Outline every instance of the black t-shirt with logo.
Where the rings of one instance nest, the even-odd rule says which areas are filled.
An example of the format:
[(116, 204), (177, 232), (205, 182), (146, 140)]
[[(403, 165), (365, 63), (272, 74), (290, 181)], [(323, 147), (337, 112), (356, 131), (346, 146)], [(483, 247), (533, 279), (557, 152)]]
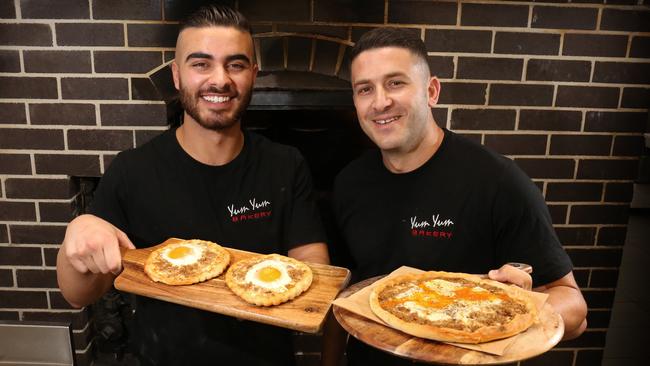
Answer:
[[(225, 246), (260, 253), (278, 253), (286, 255), (288, 250), (302, 244), (325, 241), (312, 190), (311, 178), (305, 161), (295, 148), (273, 143), (261, 136), (246, 132), (243, 150), (234, 160), (224, 166), (209, 166), (196, 161), (181, 148), (175, 136), (175, 130), (169, 130), (141, 147), (118, 154), (103, 177), (95, 194), (91, 212), (122, 229), (138, 248), (156, 245), (171, 237), (210, 240)], [(135, 351), (144, 364), (233, 364), (271, 364), (282, 365), (293, 362), (290, 332), (279, 328), (241, 321), (207, 312), (137, 296), (135, 335), (130, 336)]]
[(379, 150), (371, 151), (349, 165), (339, 175), (335, 183), (334, 209), (338, 225), (357, 267), (353, 269), (354, 279), (358, 280), (388, 273), (402, 265), (428, 270), (439, 270), (472, 273), (485, 273), (508, 262), (524, 262), (532, 265), (534, 286), (540, 286), (561, 278), (572, 270), (571, 261), (559, 242), (552, 226), (551, 218), (540, 191), (528, 177), (510, 160), (445, 129), (445, 135), (439, 150), (420, 168), (406, 174), (393, 174), (384, 167)]

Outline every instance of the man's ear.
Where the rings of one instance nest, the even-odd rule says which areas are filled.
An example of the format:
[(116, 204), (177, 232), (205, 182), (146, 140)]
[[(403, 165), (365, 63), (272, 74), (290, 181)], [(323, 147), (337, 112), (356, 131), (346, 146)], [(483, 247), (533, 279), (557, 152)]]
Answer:
[(254, 85), (256, 80), (257, 74), (259, 70), (259, 67), (257, 63), (254, 63), (252, 67), (253, 73), (253, 85)]
[(439, 97), (441, 89), (441, 85), (439, 80), (435, 76), (431, 76), (433, 77), (430, 77), (427, 89), (428, 97), (428, 103), (429, 107), (434, 107), (438, 102)]
[(179, 67), (174, 59), (171, 64), (172, 73), (173, 77), (174, 85), (177, 90), (180, 90), (180, 84), (179, 71)]

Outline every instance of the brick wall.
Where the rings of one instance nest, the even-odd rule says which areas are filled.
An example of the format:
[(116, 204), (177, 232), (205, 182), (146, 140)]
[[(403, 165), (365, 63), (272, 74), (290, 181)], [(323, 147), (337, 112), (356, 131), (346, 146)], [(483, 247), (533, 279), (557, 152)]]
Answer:
[[(547, 199), (558, 234), (576, 266), (575, 274), (589, 305), (589, 330), (577, 340), (561, 343), (553, 351), (523, 364), (587, 365), (599, 363), (602, 356), (625, 235), (629, 206), (650, 103), (650, 12), (647, 0), (569, 1), (477, 1), (294, 0), (276, 1), (229, 1), (252, 20), (256, 34), (256, 46), (263, 70), (287, 69), (302, 70), (348, 78), (349, 69), (344, 60), (350, 45), (369, 29), (388, 25), (408, 28), (420, 34), (428, 47), (430, 64), (443, 83), (440, 105), (433, 111), (438, 122), (514, 159), (532, 177)], [(91, 363), (92, 335), (88, 311), (70, 309), (58, 291), (55, 274), (55, 256), (81, 188), (77, 177), (99, 177), (118, 151), (140, 145), (165, 127), (165, 105), (148, 76), (172, 58), (178, 17), (203, 1), (145, 0), (3, 0), (0, 9), (0, 319), (71, 321), (80, 365)], [(316, 342), (302, 339), (305, 363), (313, 362)]]

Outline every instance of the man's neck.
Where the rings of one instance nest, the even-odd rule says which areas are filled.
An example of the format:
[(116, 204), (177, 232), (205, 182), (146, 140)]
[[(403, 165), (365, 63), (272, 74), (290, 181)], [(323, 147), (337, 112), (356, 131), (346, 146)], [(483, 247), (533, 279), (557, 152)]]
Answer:
[(393, 151), (381, 151), (383, 163), (388, 170), (395, 174), (407, 173), (416, 170), (427, 162), (438, 150), (444, 137), (444, 132), (434, 121), (430, 127), (426, 129), (424, 138), (414, 147), (406, 151), (401, 150)]
[(192, 119), (186, 118), (184, 122), (176, 131), (176, 137), (183, 150), (196, 160), (206, 165), (217, 166), (225, 165), (235, 159), (242, 150), (244, 142), (244, 137), (240, 127), (240, 122), (229, 128), (221, 130), (211, 130), (203, 127)]

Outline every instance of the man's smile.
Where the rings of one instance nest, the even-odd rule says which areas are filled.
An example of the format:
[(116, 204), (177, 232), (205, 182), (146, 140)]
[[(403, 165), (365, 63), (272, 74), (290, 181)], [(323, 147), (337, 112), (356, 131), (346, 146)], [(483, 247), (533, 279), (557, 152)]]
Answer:
[(373, 122), (377, 124), (382, 125), (388, 124), (397, 120), (402, 116), (398, 115), (396, 116), (395, 116), (379, 119), (372, 119)]

